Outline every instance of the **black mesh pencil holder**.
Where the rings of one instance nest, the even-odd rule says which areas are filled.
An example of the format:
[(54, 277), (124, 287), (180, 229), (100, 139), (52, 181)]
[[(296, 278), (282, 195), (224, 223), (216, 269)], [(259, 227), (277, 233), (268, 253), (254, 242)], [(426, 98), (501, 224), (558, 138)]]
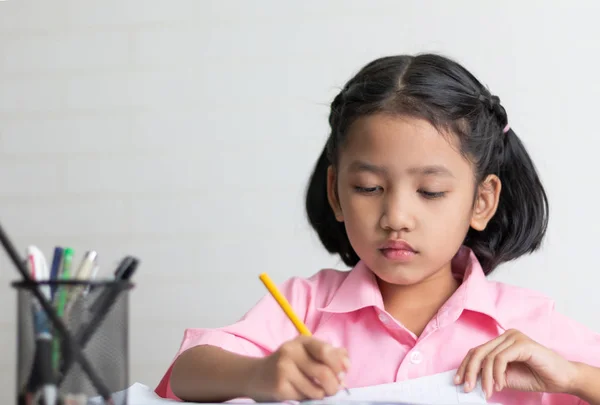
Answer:
[[(49, 390), (55, 392), (58, 404), (105, 404), (124, 405), (128, 403), (124, 391), (129, 387), (128, 324), (129, 310), (128, 297), (132, 284), (127, 281), (73, 281), (29, 282), (22, 281), (11, 283), (17, 290), (18, 331), (17, 376), (17, 405), (42, 404)], [(53, 310), (64, 326), (62, 333), (58, 330), (42, 308), (33, 292), (36, 287), (46, 294)]]

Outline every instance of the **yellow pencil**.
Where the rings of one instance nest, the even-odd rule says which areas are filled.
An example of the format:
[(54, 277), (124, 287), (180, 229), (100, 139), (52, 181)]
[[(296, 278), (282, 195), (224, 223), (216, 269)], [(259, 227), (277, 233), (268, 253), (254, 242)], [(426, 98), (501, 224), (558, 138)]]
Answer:
[(277, 302), (280, 306), (286, 315), (291, 321), (294, 325), (300, 334), (306, 336), (312, 336), (312, 334), (307, 327), (294, 312), (291, 306), (285, 297), (278, 289), (275, 284), (266, 273), (262, 273), (259, 277), (267, 289)]
[[(282, 293), (279, 290), (275, 284), (266, 273), (261, 273), (259, 278), (263, 283), (269, 292), (280, 306), (286, 315), (291, 321), (294, 325), (300, 334), (306, 336), (312, 336), (312, 334), (305, 324), (301, 321), (299, 317), (296, 315), (288, 301)], [(349, 390), (343, 385), (344, 390), (349, 394)]]

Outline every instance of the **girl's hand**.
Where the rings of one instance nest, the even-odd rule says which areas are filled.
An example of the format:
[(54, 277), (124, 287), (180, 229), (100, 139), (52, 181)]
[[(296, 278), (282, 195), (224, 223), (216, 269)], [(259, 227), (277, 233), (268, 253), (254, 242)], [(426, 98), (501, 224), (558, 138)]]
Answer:
[(470, 350), (461, 364), (455, 378), (455, 384), (464, 383), (465, 392), (469, 392), (475, 387), (477, 378), (481, 371), (481, 381), (483, 390), (488, 398), (495, 392), (507, 388), (523, 391), (548, 392), (570, 392), (576, 379), (577, 366), (551, 350), (539, 344), (517, 330), (508, 330), (503, 334), (485, 344)]
[(343, 378), (349, 367), (348, 355), (345, 349), (336, 348), (329, 344), (318, 340), (312, 337), (301, 336), (285, 343), (274, 353), (258, 362), (248, 382), (248, 395), (257, 402), (272, 401), (281, 402), (289, 400), (299, 400), (320, 399), (337, 393), (343, 383)]

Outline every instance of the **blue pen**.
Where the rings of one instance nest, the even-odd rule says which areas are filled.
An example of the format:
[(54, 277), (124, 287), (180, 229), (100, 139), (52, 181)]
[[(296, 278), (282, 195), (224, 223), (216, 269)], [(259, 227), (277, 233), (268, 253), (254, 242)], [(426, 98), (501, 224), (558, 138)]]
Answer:
[(38, 403), (38, 399), (43, 398), (46, 405), (54, 405), (57, 401), (57, 388), (54, 382), (54, 371), (52, 367), (52, 335), (50, 331), (46, 314), (37, 301), (34, 301), (33, 312), (34, 310), (34, 322), (36, 346), (33, 367), (29, 382), (29, 389), (34, 399), (33, 403)]
[[(58, 246), (54, 248), (54, 253), (51, 267), (50, 280), (54, 281), (58, 280), (59, 273), (62, 260), (63, 252), (63, 248)], [(56, 291), (57, 285), (51, 285), (51, 300), (53, 299)]]

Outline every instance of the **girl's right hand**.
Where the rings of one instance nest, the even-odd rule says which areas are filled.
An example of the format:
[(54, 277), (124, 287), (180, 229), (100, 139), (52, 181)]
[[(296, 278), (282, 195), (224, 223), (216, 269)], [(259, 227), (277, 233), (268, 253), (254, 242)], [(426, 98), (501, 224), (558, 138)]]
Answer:
[(258, 361), (248, 381), (248, 392), (250, 397), (257, 402), (273, 401), (280, 402), (288, 400), (304, 400), (319, 399), (336, 394), (341, 387), (345, 373), (347, 373), (350, 364), (346, 350), (341, 348), (336, 348), (329, 344), (311, 337), (300, 336), (295, 339), (285, 343), (273, 354)]

